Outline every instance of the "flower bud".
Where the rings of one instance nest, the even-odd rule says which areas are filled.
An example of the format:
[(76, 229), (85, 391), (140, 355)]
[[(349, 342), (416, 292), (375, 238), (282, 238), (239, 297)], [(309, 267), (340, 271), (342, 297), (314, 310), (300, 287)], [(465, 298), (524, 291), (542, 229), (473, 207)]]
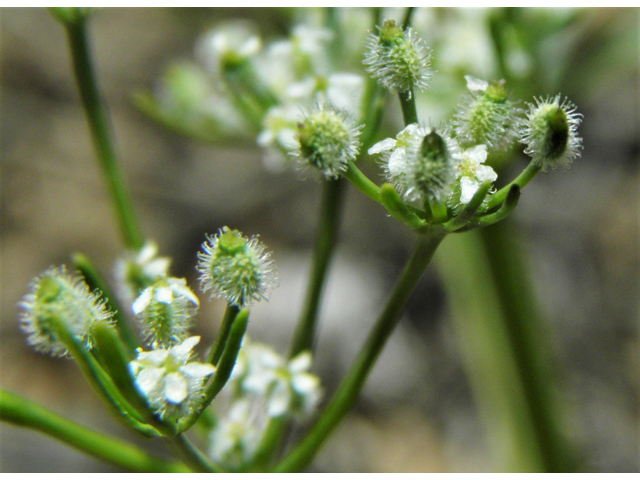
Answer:
[(411, 28), (403, 29), (392, 20), (386, 20), (380, 30), (378, 35), (370, 33), (368, 39), (368, 43), (364, 61), (365, 69), (381, 85), (393, 93), (410, 91), (415, 88), (423, 91), (428, 88), (428, 83), (432, 75), (430, 67), (431, 57), (431, 51)]
[(61, 356), (67, 354), (67, 348), (60, 338), (55, 324), (61, 321), (70, 333), (84, 342), (90, 347), (92, 342), (89, 333), (92, 323), (100, 321), (110, 321), (113, 314), (108, 310), (100, 296), (89, 291), (88, 287), (81, 278), (68, 275), (64, 267), (50, 267), (40, 276), (33, 279), (29, 287), (30, 291), (19, 304), (23, 311), (20, 320), (21, 328), (27, 335), (27, 343), (32, 346), (38, 351), (50, 354), (54, 356)]
[(573, 160), (580, 156), (580, 152), (582, 140), (577, 134), (577, 129), (582, 120), (582, 115), (576, 112), (576, 106), (566, 99), (560, 102), (560, 94), (553, 99), (535, 99), (536, 104), (528, 104), (529, 108), (523, 129), (520, 133), (520, 141), (528, 146), (523, 152), (532, 157), (532, 161), (537, 163), (543, 171), (554, 170), (560, 166), (568, 168)]
[(470, 93), (463, 98), (457, 108), (453, 121), (456, 138), (461, 145), (467, 148), (474, 145), (485, 144), (490, 151), (506, 151), (513, 143), (517, 137), (515, 116), (519, 112), (508, 98), (507, 91), (504, 86), (504, 81), (490, 83), (467, 75), (465, 76)]
[(336, 110), (328, 105), (318, 105), (316, 109), (306, 116), (298, 125), (298, 147), (293, 153), (300, 168), (304, 170), (313, 169), (318, 170), (327, 179), (334, 179), (339, 177), (343, 172), (347, 170), (349, 161), (354, 161), (359, 152), (360, 143), (357, 138), (361, 133), (363, 126), (354, 127), (353, 123), (345, 112)]
[(270, 258), (270, 254), (256, 236), (249, 239), (242, 236), (240, 232), (223, 227), (216, 236), (207, 236), (207, 240), (203, 245), (203, 252), (198, 253), (199, 260), (197, 269), (201, 273), (200, 278), (201, 288), (204, 292), (211, 291), (212, 296), (225, 299), (230, 305), (245, 306), (252, 302), (268, 298), (268, 290), (277, 285), (277, 279), (274, 262)]

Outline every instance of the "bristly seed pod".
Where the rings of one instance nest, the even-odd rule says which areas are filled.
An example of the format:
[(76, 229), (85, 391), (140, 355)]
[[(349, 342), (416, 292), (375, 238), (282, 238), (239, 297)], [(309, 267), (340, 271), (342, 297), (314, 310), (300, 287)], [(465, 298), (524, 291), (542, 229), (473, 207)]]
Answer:
[(577, 134), (577, 129), (582, 120), (582, 115), (576, 112), (576, 106), (566, 98), (560, 103), (561, 96), (557, 95), (554, 99), (535, 99), (536, 104), (528, 104), (529, 108), (523, 129), (520, 133), (520, 141), (527, 146), (523, 152), (532, 157), (532, 161), (538, 164), (543, 172), (560, 167), (568, 168), (574, 159), (580, 156), (580, 150), (582, 146), (582, 140)]
[(32, 346), (38, 351), (56, 356), (64, 356), (67, 352), (67, 348), (59, 337), (57, 322), (61, 322), (72, 335), (82, 340), (87, 346), (91, 348), (90, 327), (94, 322), (103, 321), (109, 322), (114, 314), (107, 309), (104, 300), (100, 298), (99, 294), (90, 292), (89, 288), (81, 278), (67, 274), (64, 267), (50, 267), (41, 275), (32, 280), (29, 293), (25, 295), (19, 305), (23, 310), (20, 320), (21, 328), (27, 335), (27, 343)]
[(203, 245), (203, 252), (198, 253), (199, 260), (197, 269), (201, 273), (200, 278), (201, 289), (205, 292), (211, 291), (212, 296), (225, 299), (229, 304), (243, 307), (253, 302), (268, 298), (268, 291), (276, 286), (278, 282), (274, 263), (270, 258), (270, 254), (256, 236), (247, 240), (239, 231), (223, 227), (216, 236), (207, 236), (207, 240)]

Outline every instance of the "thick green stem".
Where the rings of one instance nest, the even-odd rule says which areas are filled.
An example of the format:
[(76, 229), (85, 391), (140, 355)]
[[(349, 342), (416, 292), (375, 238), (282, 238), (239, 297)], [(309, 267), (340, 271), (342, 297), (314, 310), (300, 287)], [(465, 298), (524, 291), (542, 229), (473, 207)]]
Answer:
[(534, 433), (541, 453), (545, 472), (565, 472), (576, 471), (576, 462), (575, 453), (562, 435), (560, 426), (562, 413), (558, 407), (554, 383), (561, 374), (561, 366), (554, 362), (554, 357), (537, 304), (524, 258), (516, 239), (513, 225), (503, 222), (498, 225), (480, 230), (480, 235), (504, 316), (505, 326), (525, 394), (526, 405), (533, 424)]
[(50, 436), (70, 446), (125, 470), (136, 472), (166, 472), (177, 473), (190, 471), (183, 465), (178, 463), (167, 462), (149, 455), (136, 446), (95, 432), (60, 416), (20, 396), (4, 391), (0, 391), (0, 419), (24, 427), (30, 428)]
[(417, 249), (409, 260), (390, 297), (388, 302), (356, 360), (326, 409), (304, 439), (275, 469), (279, 472), (291, 472), (305, 469), (329, 435), (342, 419), (354, 403), (370, 371), (399, 320), (406, 304), (444, 235), (440, 230), (421, 237)]
[(143, 238), (133, 210), (132, 203), (121, 171), (117, 159), (112, 138), (111, 129), (98, 88), (94, 72), (87, 34), (85, 19), (80, 17), (77, 21), (65, 23), (71, 50), (75, 76), (98, 157), (109, 186), (117, 213), (123, 238), (126, 245), (135, 250), (139, 250), (143, 244)]
[(408, 7), (402, 22), (401, 24), (404, 29), (405, 27), (405, 29), (410, 26), (413, 15), (415, 12), (415, 7)]
[(290, 351), (291, 359), (304, 350), (312, 350), (314, 341), (321, 297), (327, 271), (337, 240), (343, 193), (345, 189), (345, 179), (323, 182), (323, 197), (320, 221), (310, 278), (305, 300), (303, 312), (297, 325), (293, 338)]
[(405, 125), (414, 124), (418, 124), (418, 117), (416, 108), (415, 95), (412, 88), (405, 91), (399, 92), (399, 97), (403, 115), (403, 118)]
[(235, 305), (228, 304), (224, 315), (223, 320), (214, 343), (205, 361), (214, 365), (217, 365), (224, 350), (234, 321), (241, 308)]
[(379, 187), (363, 174), (361, 170), (351, 161), (348, 165), (348, 170), (344, 173), (344, 177), (348, 179), (351, 183), (363, 193), (376, 202), (382, 204), (381, 196)]

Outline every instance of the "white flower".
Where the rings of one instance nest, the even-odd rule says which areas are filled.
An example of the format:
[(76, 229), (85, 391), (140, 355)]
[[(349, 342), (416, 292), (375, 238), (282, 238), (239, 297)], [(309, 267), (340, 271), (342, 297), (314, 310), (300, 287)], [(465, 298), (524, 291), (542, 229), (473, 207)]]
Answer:
[(199, 262), (197, 268), (200, 273), (200, 284), (203, 292), (211, 291), (212, 296), (225, 299), (229, 304), (241, 306), (245, 306), (253, 302), (268, 298), (268, 291), (276, 286), (278, 282), (274, 263), (270, 258), (270, 254), (256, 236), (248, 239), (236, 230), (232, 230), (225, 226), (221, 229), (217, 235), (207, 236), (207, 240), (203, 245), (203, 252), (198, 253)]
[(259, 410), (256, 403), (246, 398), (238, 400), (232, 404), (227, 414), (218, 416), (218, 420), (210, 435), (210, 455), (213, 461), (228, 469), (236, 469), (253, 459), (262, 436), (266, 421), (260, 419)]
[(202, 38), (196, 47), (196, 55), (205, 66), (212, 72), (219, 72), (224, 69), (225, 63), (230, 62), (237, 63), (255, 55), (261, 50), (261, 41), (259, 36), (255, 34), (251, 25), (245, 22), (239, 21), (226, 24), (216, 28), (209, 34)]
[(232, 380), (239, 390), (256, 396), (265, 400), (268, 416), (277, 417), (284, 415), (294, 415), (305, 416), (311, 414), (317, 406), (320, 400), (322, 392), (318, 377), (308, 372), (312, 364), (312, 357), (310, 352), (303, 352), (288, 362), (268, 346), (257, 343), (251, 343), (245, 340), (232, 375)]
[(388, 138), (381, 141), (372, 146), (368, 151), (369, 155), (381, 153), (381, 158), (385, 162), (384, 167), (386, 175), (386, 179), (395, 185), (400, 188), (406, 188), (407, 160), (407, 149), (411, 143), (415, 140), (418, 135), (427, 133), (422, 131), (417, 124), (410, 124), (397, 135), (396, 139)]
[(273, 164), (272, 167), (281, 167), (285, 161), (286, 155), (295, 149), (297, 145), (296, 134), (297, 136), (297, 123), (301, 119), (302, 115), (300, 108), (291, 104), (286, 104), (273, 107), (268, 111), (263, 120), (264, 129), (257, 138), (258, 145), (280, 153), (279, 160), (279, 164)]
[(483, 164), (487, 158), (487, 145), (478, 145), (462, 152), (462, 160), (457, 166), (459, 174), (461, 191), (460, 201), (463, 205), (469, 203), (473, 196), (477, 191), (481, 184), (487, 181), (494, 182), (497, 178), (497, 174), (491, 167)]
[(156, 243), (152, 241), (147, 241), (139, 251), (129, 251), (116, 261), (114, 272), (120, 288), (119, 292), (126, 298), (133, 300), (139, 296), (140, 292), (152, 284), (159, 278), (167, 276), (171, 260), (169, 257), (158, 257), (158, 247)]
[(188, 338), (181, 343), (169, 349), (162, 348), (146, 352), (139, 349), (136, 360), (130, 362), (129, 366), (137, 387), (146, 397), (151, 407), (164, 417), (170, 412), (177, 412), (180, 416), (190, 413), (191, 403), (197, 400), (202, 391), (205, 378), (214, 373), (216, 368), (211, 365), (190, 361), (193, 348), (200, 340), (200, 336), (193, 336)]
[(67, 348), (60, 339), (55, 320), (63, 322), (66, 329), (74, 336), (78, 338), (91, 347), (90, 329), (92, 324), (101, 321), (111, 321), (113, 313), (108, 310), (103, 299), (98, 294), (90, 292), (84, 280), (78, 277), (67, 274), (66, 269), (62, 267), (49, 267), (43, 274), (31, 280), (29, 287), (29, 293), (25, 295), (19, 305), (22, 310), (20, 317), (20, 326), (27, 336), (27, 343), (32, 346), (38, 351), (56, 356), (61, 356), (67, 354)]
[(199, 305), (199, 300), (187, 285), (185, 279), (168, 277), (158, 279), (154, 284), (144, 290), (132, 305), (132, 310), (138, 319), (147, 342), (155, 348), (162, 347), (169, 347), (183, 340), (186, 336)]
[(339, 72), (328, 75), (328, 77), (307, 77), (301, 81), (292, 83), (287, 87), (286, 94), (291, 100), (299, 102), (306, 100), (312, 101), (315, 104), (328, 102), (333, 107), (340, 110), (345, 110), (356, 116), (358, 115), (361, 104), (362, 96), (364, 89), (364, 79), (362, 76), (345, 72)]

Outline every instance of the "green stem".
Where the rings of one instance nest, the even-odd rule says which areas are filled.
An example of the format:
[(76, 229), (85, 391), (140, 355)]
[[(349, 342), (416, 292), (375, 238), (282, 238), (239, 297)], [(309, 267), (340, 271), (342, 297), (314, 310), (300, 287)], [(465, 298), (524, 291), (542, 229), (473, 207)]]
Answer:
[(123, 313), (124, 311), (116, 297), (111, 291), (102, 277), (87, 256), (80, 253), (75, 253), (72, 257), (72, 261), (76, 269), (80, 271), (91, 290), (98, 290), (102, 293), (102, 297), (105, 301), (110, 311), (114, 312), (113, 317), (118, 331), (128, 349), (129, 353), (133, 354), (140, 345), (128, 323)]
[(404, 29), (405, 27), (405, 29), (410, 26), (413, 15), (415, 12), (415, 7), (408, 7), (403, 20), (401, 24)]
[(415, 95), (412, 88), (405, 91), (399, 92), (399, 97), (403, 115), (405, 126), (418, 123), (418, 117), (416, 108)]
[(545, 471), (552, 472), (567, 472), (576, 471), (576, 461), (575, 454), (561, 433), (560, 423), (562, 412), (558, 408), (555, 381), (561, 374), (562, 368), (553, 359), (552, 349), (541, 316), (526, 267), (527, 263), (517, 241), (513, 226), (503, 222), (490, 228), (480, 229), (480, 235), (502, 309), (506, 329), (525, 394), (526, 405), (533, 424), (534, 433), (541, 453)]
[(498, 207), (505, 201), (510, 190), (513, 185), (517, 185), (521, 190), (541, 171), (541, 166), (532, 161), (528, 165), (518, 176), (517, 178), (507, 185), (502, 188), (494, 195), (489, 203), (488, 208), (491, 209)]
[(220, 467), (210, 462), (208, 458), (194, 446), (184, 434), (180, 434), (173, 438), (166, 440), (168, 446), (181, 455), (186, 463), (196, 472), (203, 473), (222, 473), (223, 471)]
[(135, 250), (139, 250), (143, 244), (143, 237), (136, 219), (129, 194), (125, 185), (122, 173), (119, 166), (114, 148), (110, 126), (98, 88), (94, 72), (87, 34), (85, 19), (80, 17), (76, 22), (64, 23), (70, 45), (75, 75), (79, 90), (82, 103), (85, 111), (96, 150), (104, 173), (107, 179), (117, 213), (123, 238), (126, 245)]
[(224, 350), (235, 319), (241, 308), (235, 305), (228, 304), (219, 330), (215, 341), (205, 361), (213, 365), (217, 365)]
[(421, 237), (417, 249), (409, 260), (390, 297), (386, 306), (374, 327), (356, 360), (326, 409), (304, 439), (275, 469), (279, 472), (290, 472), (302, 470), (309, 464), (328, 436), (339, 423), (354, 403), (371, 369), (400, 318), (406, 304), (444, 235), (443, 231), (438, 230)]
[(4, 421), (20, 426), (33, 429), (50, 436), (70, 446), (125, 470), (136, 472), (168, 472), (173, 473), (188, 472), (187, 468), (182, 464), (165, 461), (151, 456), (134, 445), (94, 432), (54, 413), (22, 397), (6, 391), (0, 391), (0, 418)]
[(292, 341), (290, 352), (290, 359), (306, 350), (312, 350), (314, 341), (321, 297), (328, 267), (336, 244), (338, 233), (338, 226), (342, 209), (341, 207), (345, 184), (343, 179), (323, 182), (323, 196), (320, 223), (311, 271), (310, 282), (308, 286), (303, 312), (297, 325)]
[(344, 173), (344, 177), (348, 179), (351, 183), (363, 193), (376, 202), (382, 204), (381, 196), (379, 187), (367, 177), (362, 172), (353, 162), (349, 162), (348, 166), (348, 170)]

